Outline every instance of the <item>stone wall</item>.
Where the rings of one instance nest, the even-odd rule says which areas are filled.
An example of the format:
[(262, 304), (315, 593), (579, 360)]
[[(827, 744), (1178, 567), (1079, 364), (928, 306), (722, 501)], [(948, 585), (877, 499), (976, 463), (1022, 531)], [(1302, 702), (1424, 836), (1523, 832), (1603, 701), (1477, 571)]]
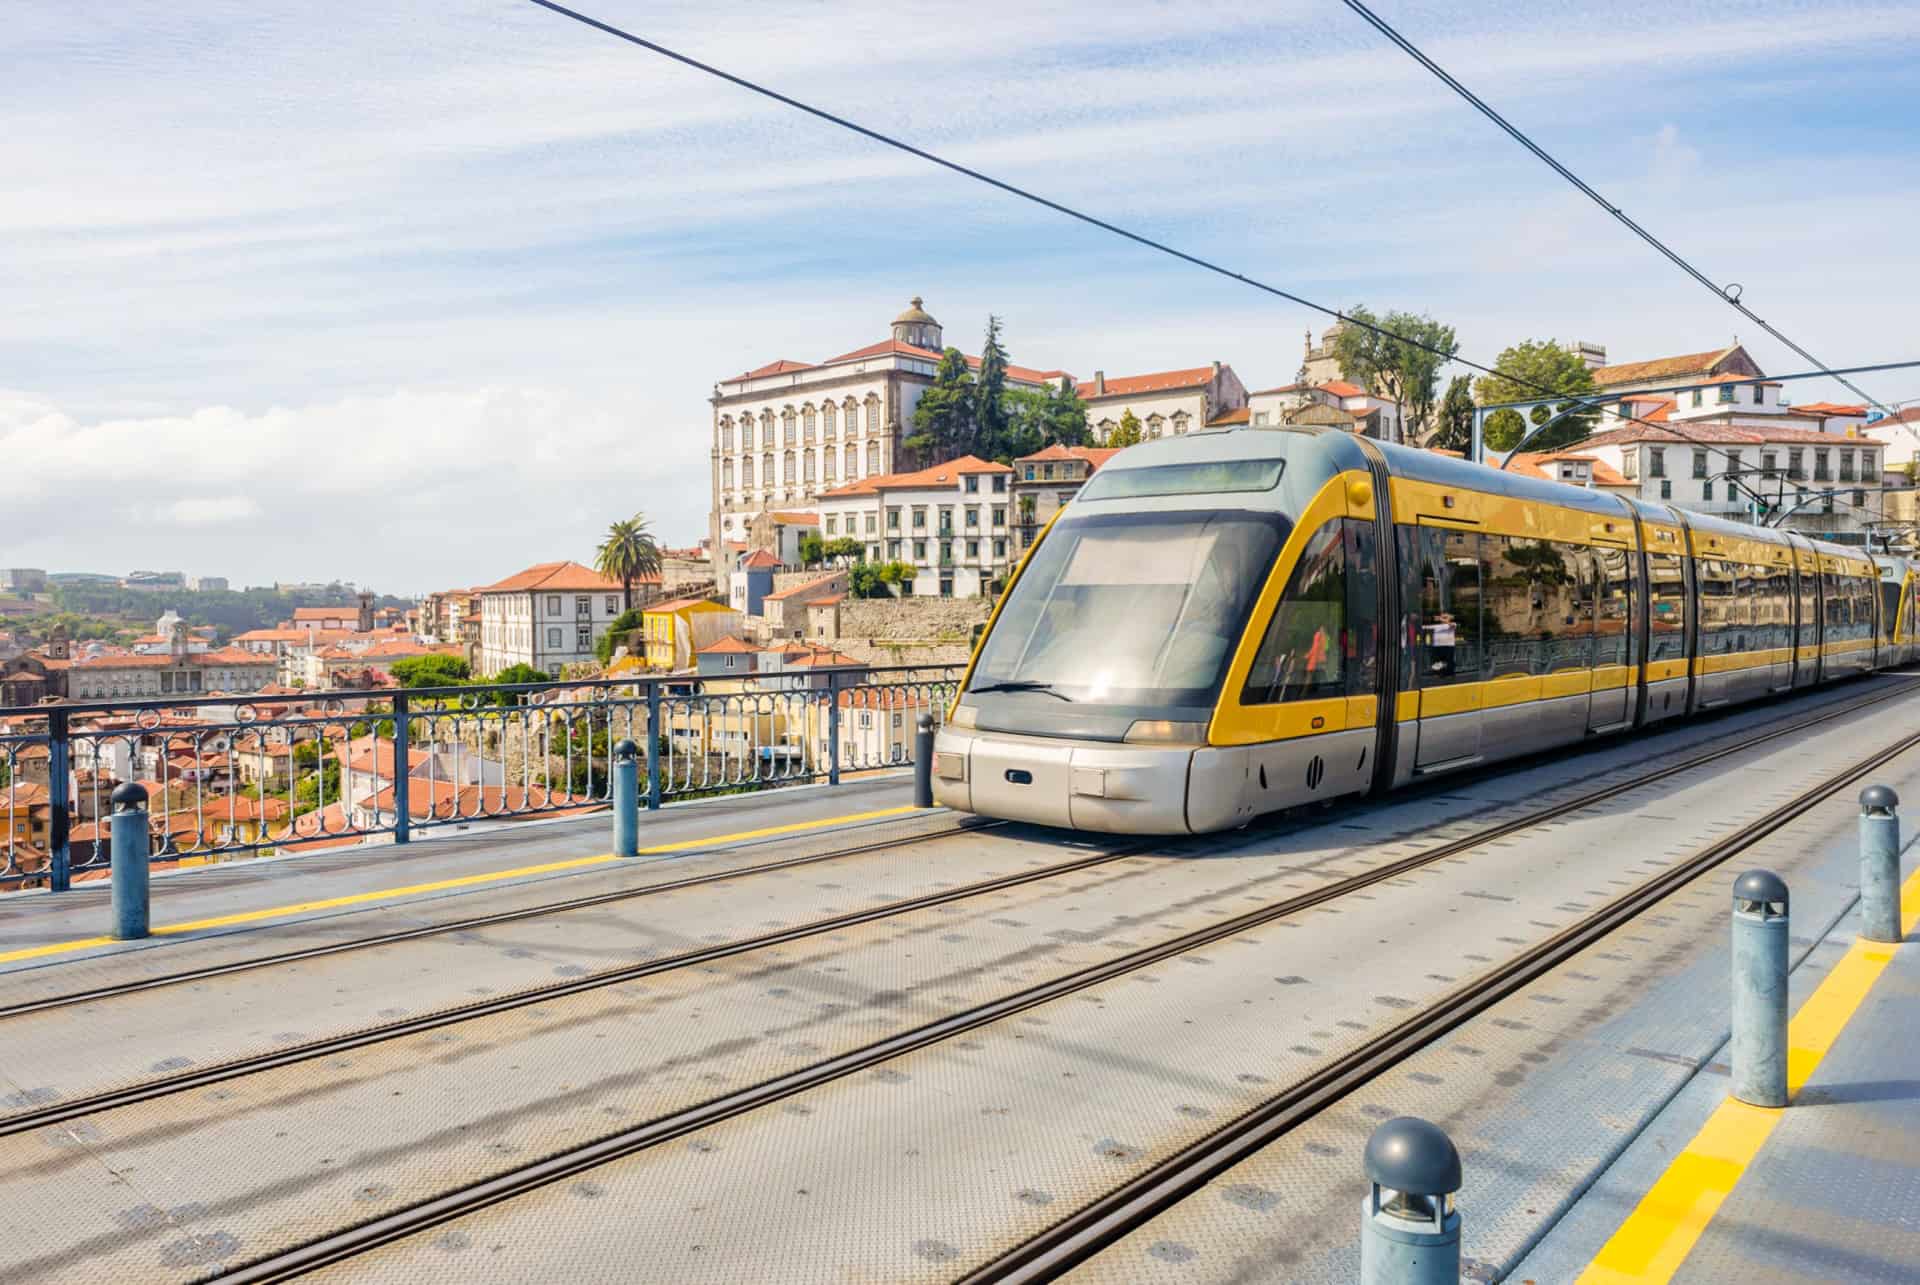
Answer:
[(836, 573), (833, 569), (820, 568), (801, 571), (776, 571), (773, 576), (773, 584), (770, 592), (776, 593), (810, 583)]
[(995, 601), (987, 597), (965, 598), (918, 597), (857, 599), (849, 597), (840, 604), (840, 636), (842, 640), (955, 641), (969, 644), (973, 625), (986, 621)]

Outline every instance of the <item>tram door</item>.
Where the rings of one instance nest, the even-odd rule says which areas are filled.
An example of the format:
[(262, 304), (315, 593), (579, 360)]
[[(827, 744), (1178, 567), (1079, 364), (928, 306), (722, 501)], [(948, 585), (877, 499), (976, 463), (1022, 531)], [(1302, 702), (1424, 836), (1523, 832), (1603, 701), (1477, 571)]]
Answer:
[(1418, 567), (1417, 615), (1412, 642), (1414, 680), (1420, 692), (1416, 770), (1429, 770), (1480, 755), (1483, 659), (1481, 608), (1481, 569), (1478, 533), (1421, 526), (1412, 533), (1418, 541), (1417, 562), (1408, 567), (1409, 581)]
[(1599, 546), (1589, 555), (1587, 575), (1592, 576), (1595, 626), (1592, 692), (1588, 730), (1595, 733), (1614, 730), (1629, 723), (1633, 715), (1633, 659), (1630, 654), (1633, 615), (1629, 555), (1625, 549)]

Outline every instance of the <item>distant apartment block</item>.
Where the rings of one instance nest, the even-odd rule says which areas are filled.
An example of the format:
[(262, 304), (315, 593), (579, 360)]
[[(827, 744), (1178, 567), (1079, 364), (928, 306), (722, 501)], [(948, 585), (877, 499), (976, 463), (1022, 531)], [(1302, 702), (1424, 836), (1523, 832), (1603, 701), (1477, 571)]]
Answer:
[(925, 470), (866, 478), (820, 495), (821, 537), (825, 542), (852, 536), (862, 543), (867, 563), (906, 562), (916, 569), (911, 591), (918, 596), (969, 597), (994, 593), (1011, 565), (1011, 467), (967, 456)]
[(0, 568), (0, 590), (20, 594), (45, 593), (48, 587), (48, 575), (44, 569), (30, 568)]
[[(622, 584), (574, 561), (558, 561), (535, 565), (496, 583), (474, 590), (480, 602), (479, 648), (475, 663), (480, 676), (492, 676), (517, 663), (556, 675), (564, 665), (595, 660), (595, 644), (623, 609)], [(640, 587), (657, 588), (658, 580), (649, 577)]]

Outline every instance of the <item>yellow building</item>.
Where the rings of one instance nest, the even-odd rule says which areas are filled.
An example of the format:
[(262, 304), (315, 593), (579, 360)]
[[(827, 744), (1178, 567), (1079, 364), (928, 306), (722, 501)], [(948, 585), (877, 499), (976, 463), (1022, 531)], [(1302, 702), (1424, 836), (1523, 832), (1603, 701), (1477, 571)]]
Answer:
[(643, 608), (641, 636), (645, 663), (650, 669), (677, 670), (692, 667), (701, 645), (735, 631), (739, 625), (741, 614), (728, 607), (702, 598), (688, 598), (662, 602)]

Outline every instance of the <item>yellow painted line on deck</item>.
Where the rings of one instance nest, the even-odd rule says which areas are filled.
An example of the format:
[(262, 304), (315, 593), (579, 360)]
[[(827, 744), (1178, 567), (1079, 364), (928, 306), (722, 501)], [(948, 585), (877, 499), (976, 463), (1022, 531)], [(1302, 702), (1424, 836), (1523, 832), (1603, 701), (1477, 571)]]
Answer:
[[(605, 853), (536, 865), (286, 905), (154, 927), (154, 936), (174, 935), (466, 887), (609, 863), (619, 860), (614, 854)], [(659, 855), (703, 847), (754, 840), (903, 815), (919, 811), (909, 804), (896, 807), (639, 848), (638, 855)], [(0, 953), (0, 963), (14, 962), (111, 945), (115, 939), (104, 935)]]
[[(1644, 1197), (1579, 1278), (1580, 1285), (1611, 1285), (1614, 1281), (1665, 1282), (1673, 1277), (1784, 1115), (1782, 1109), (1757, 1107), (1729, 1098), (1720, 1105)], [(1791, 1019), (1788, 1031), (1788, 1091), (1790, 1099), (1804, 1086), (1894, 956), (1895, 945), (1857, 940)], [(1903, 937), (1920, 921), (1920, 871), (1902, 885), (1901, 916)]]

